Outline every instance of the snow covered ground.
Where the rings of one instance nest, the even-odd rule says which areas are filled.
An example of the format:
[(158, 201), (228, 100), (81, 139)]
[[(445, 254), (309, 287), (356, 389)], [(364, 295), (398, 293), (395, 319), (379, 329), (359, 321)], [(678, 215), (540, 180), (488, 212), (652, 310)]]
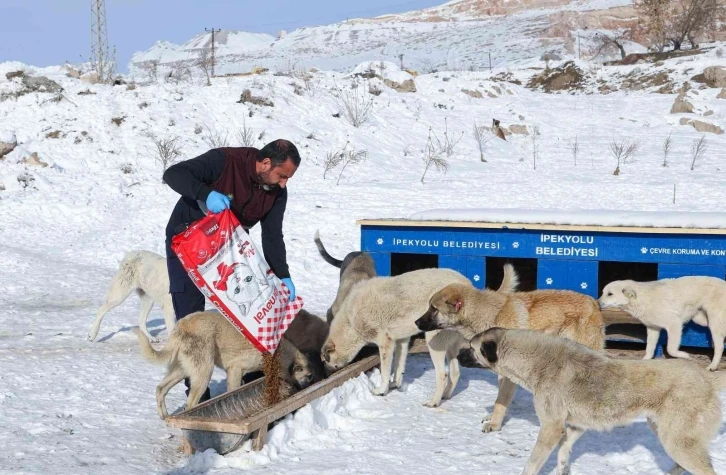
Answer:
[[(280, 136), (296, 142), (304, 162), (291, 182), (285, 227), (292, 277), (309, 310), (322, 315), (334, 297), (338, 271), (321, 260), (312, 240), (316, 228), (332, 255), (339, 256), (360, 247), (355, 219), (401, 217), (432, 208), (602, 209), (620, 211), (720, 211), (726, 201), (726, 135), (706, 134), (708, 149), (691, 170), (690, 147), (702, 135), (689, 125), (678, 125), (681, 117), (697, 118), (725, 126), (726, 100), (716, 99), (717, 89), (700, 89), (692, 98), (698, 110), (692, 114), (669, 114), (675, 95), (619, 91), (606, 95), (536, 93), (516, 84), (492, 81), (489, 74), (456, 71), (415, 77), (417, 93), (398, 93), (377, 80), (370, 81), (383, 92), (374, 99), (372, 118), (358, 129), (333, 115), (341, 111), (332, 90), (350, 85), (343, 75), (316, 71), (309, 80), (271, 75), (214, 79), (212, 86), (162, 84), (112, 87), (84, 85), (57, 68), (38, 70), (15, 62), (0, 64), (0, 94), (20, 90), (19, 80), (5, 81), (5, 73), (25, 67), (30, 74), (50, 76), (65, 88), (61, 102), (47, 101), (53, 95), (33, 93), (0, 102), (0, 136), (15, 134), (21, 145), (0, 162), (0, 259), (6, 270), (0, 281), (0, 473), (44, 474), (229, 473), (239, 468), (255, 468), (258, 473), (421, 473), (468, 472), (512, 474), (521, 472), (539, 430), (529, 394), (519, 391), (502, 433), (482, 435), (479, 420), (492, 406), (497, 391), (493, 374), (466, 369), (455, 398), (434, 411), (422, 406), (433, 386), (433, 370), (427, 355), (411, 356), (403, 390), (378, 399), (367, 392), (378, 372), (356, 379), (306, 407), (270, 433), (267, 449), (255, 455), (242, 450), (225, 457), (201, 453), (188, 460), (177, 452), (181, 431), (166, 428), (156, 414), (154, 392), (165, 371), (142, 360), (130, 327), (135, 325), (139, 299), (132, 297), (105, 317), (97, 343), (85, 337), (123, 253), (134, 248), (163, 252), (164, 227), (177, 196), (160, 182), (161, 168), (149, 153), (150, 135), (180, 137), (181, 158), (191, 158), (211, 148), (204, 140), (211, 130), (238, 144), (236, 132), (244, 126), (253, 128), (257, 146)], [(644, 421), (608, 434), (587, 434), (574, 448), (573, 474), (658, 474), (668, 470), (670, 462)], [(504, 125), (539, 126), (535, 169), (531, 136), (511, 135), (506, 142), (495, 138), (486, 143), (484, 164), (471, 132), (473, 124), (490, 125), (493, 117)], [(422, 185), (422, 153), (431, 127), (441, 141), (456, 141), (447, 175), (431, 169)], [(326, 154), (345, 147), (368, 151), (366, 161), (322, 173)], [(685, 78), (718, 61), (712, 52), (698, 58), (668, 60), (666, 66)], [(639, 151), (612, 175), (617, 163), (608, 150), (612, 140), (639, 141)], [(726, 438), (722, 433), (712, 447), (717, 471), (726, 473)], [(237, 103), (244, 88), (275, 102), (273, 107)], [(607, 68), (595, 74), (606, 82), (637, 67)], [(152, 332), (166, 338), (161, 312), (152, 310)], [(177, 386), (168, 397), (170, 409), (183, 405), (183, 389)], [(662, 142), (670, 133), (674, 144), (663, 168)], [(46, 167), (25, 164), (26, 157), (34, 151)], [(216, 373), (213, 392), (223, 391), (225, 375)], [(570, 145), (577, 136), (579, 148), (576, 164)], [(511, 72), (520, 78), (537, 72), (523, 69)], [(482, 99), (461, 91), (481, 91)], [(555, 469), (551, 458), (546, 473)]]

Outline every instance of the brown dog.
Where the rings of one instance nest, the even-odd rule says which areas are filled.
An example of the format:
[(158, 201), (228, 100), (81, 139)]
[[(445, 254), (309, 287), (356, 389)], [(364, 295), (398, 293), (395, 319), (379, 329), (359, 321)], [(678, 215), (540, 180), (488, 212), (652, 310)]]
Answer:
[[(589, 296), (566, 290), (539, 290), (528, 292), (503, 293), (490, 290), (481, 291), (468, 285), (450, 284), (431, 297), (428, 311), (416, 321), (416, 326), (423, 331), (432, 331), (438, 329), (450, 329), (458, 331), (468, 340), (489, 328), (495, 327), (534, 330), (570, 339), (597, 351), (602, 351), (604, 347), (604, 322), (597, 302)], [(506, 377), (499, 376), (499, 392), (492, 415), (482, 428), (484, 432), (500, 430), (508, 407), (516, 390), (516, 385)]]
[[(164, 419), (168, 414), (165, 402), (165, 397), (169, 390), (185, 378), (190, 378), (190, 390), (185, 408), (189, 409), (196, 406), (209, 383), (215, 366), (222, 368), (227, 374), (227, 392), (240, 387), (243, 374), (263, 369), (263, 354), (221, 314), (215, 311), (193, 313), (180, 320), (172, 332), (166, 346), (160, 350), (155, 350), (144, 333), (138, 328), (132, 328), (139, 340), (141, 352), (144, 358), (154, 363), (167, 365), (167, 375), (158, 386), (156, 392), (158, 414)], [(304, 353), (296, 348), (287, 337), (283, 337), (277, 350), (280, 354), (280, 377), (298, 389), (303, 389), (322, 377), (322, 370), (319, 350), (309, 349)], [(297, 323), (302, 325), (308, 320), (315, 319), (327, 327), (321, 319), (311, 315), (309, 319), (305, 317)]]

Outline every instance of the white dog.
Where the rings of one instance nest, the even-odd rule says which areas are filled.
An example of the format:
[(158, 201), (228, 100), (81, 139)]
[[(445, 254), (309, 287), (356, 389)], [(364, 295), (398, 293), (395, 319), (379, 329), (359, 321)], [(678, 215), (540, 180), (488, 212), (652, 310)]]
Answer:
[(601, 308), (617, 308), (627, 312), (642, 322), (647, 327), (647, 339), (645, 359), (652, 359), (661, 329), (665, 329), (668, 335), (667, 350), (672, 357), (689, 358), (688, 353), (679, 350), (683, 325), (690, 320), (710, 329), (714, 345), (714, 357), (707, 369), (714, 371), (718, 368), (723, 352), (726, 335), (726, 281), (714, 277), (694, 276), (687, 276), (673, 279), (665, 279), (649, 282), (636, 282), (631, 280), (615, 281), (605, 286), (599, 301)]
[(160, 306), (164, 314), (167, 330), (170, 334), (176, 323), (171, 296), (169, 292), (169, 280), (166, 259), (161, 255), (147, 251), (131, 251), (126, 253), (119, 266), (118, 270), (112, 279), (105, 301), (97, 312), (96, 318), (88, 335), (88, 339), (93, 341), (98, 334), (101, 322), (105, 314), (125, 301), (129, 294), (135, 289), (141, 300), (138, 325), (141, 330), (148, 339), (154, 342), (160, 341), (151, 336), (146, 327), (146, 320), (155, 302)]

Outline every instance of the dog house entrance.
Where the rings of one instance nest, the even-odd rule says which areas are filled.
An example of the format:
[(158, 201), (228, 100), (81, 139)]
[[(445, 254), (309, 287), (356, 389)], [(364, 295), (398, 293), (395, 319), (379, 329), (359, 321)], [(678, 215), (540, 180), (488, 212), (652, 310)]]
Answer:
[(506, 263), (512, 264), (519, 278), (519, 291), (529, 291), (536, 290), (537, 286), (537, 259), (531, 258), (510, 258), (486, 257), (486, 279), (485, 284), (487, 288), (494, 290), (498, 289), (502, 282), (504, 273), (503, 268)]
[(656, 280), (658, 279), (658, 263), (612, 262), (604, 261), (599, 263), (598, 268), (598, 298), (602, 293), (603, 288), (609, 283), (618, 280), (632, 280), (642, 282)]
[[(607, 261), (598, 262), (598, 297), (602, 295), (602, 290), (608, 283), (619, 280), (651, 281), (658, 279), (658, 263), (617, 262)], [(616, 337), (626, 341), (632, 339), (636, 341), (644, 341), (646, 337), (646, 331), (644, 325), (620, 324), (613, 324), (606, 327), (606, 334), (610, 337)], [(617, 346), (620, 343), (610, 343), (608, 344)]]
[(437, 254), (419, 254), (397, 253), (391, 253), (391, 276), (400, 275), (404, 273), (416, 270), (430, 268), (438, 268), (439, 264), (439, 259)]

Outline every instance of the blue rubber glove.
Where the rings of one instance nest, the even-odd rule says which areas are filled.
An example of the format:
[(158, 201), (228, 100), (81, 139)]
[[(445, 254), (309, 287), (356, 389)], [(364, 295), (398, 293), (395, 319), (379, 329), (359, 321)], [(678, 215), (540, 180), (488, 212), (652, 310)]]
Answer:
[(230, 202), (229, 198), (223, 194), (216, 191), (211, 191), (207, 198), (205, 203), (209, 211), (215, 214), (223, 211), (224, 209), (229, 208)]
[(289, 290), (290, 292), (290, 296), (289, 301), (293, 302), (292, 301), (296, 299), (296, 294), (295, 287), (290, 277), (286, 278), (281, 279), (281, 280)]

